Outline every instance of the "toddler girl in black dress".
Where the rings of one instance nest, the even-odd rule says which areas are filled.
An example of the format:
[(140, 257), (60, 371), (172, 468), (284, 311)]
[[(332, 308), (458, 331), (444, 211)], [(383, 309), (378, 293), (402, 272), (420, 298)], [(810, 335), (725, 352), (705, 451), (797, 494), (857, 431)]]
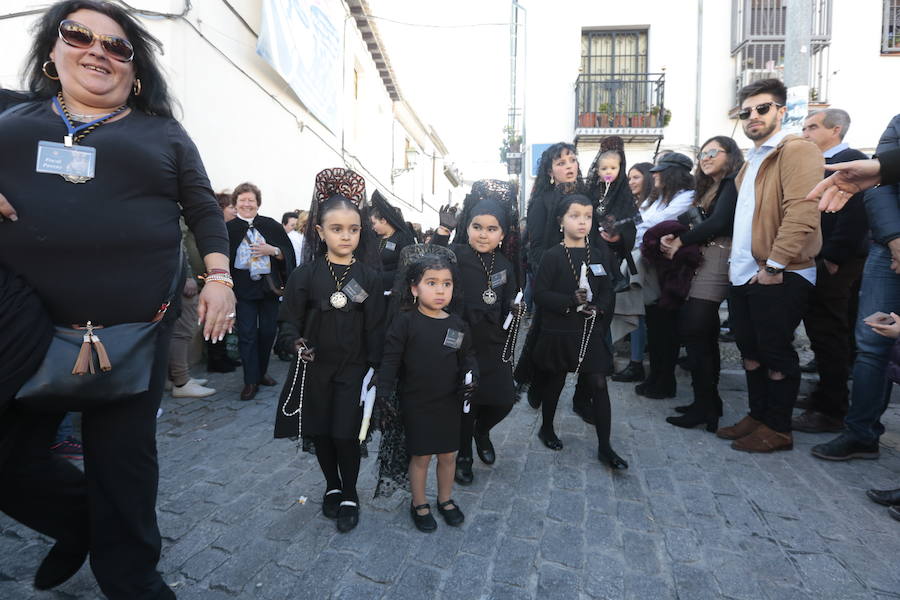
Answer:
[(616, 470), (627, 468), (627, 464), (610, 447), (611, 411), (606, 379), (613, 369), (612, 354), (608, 338), (615, 299), (608, 273), (613, 269), (610, 251), (604, 246), (592, 246), (588, 238), (591, 228), (593, 208), (590, 198), (577, 194), (562, 197), (556, 214), (564, 238), (560, 244), (545, 251), (535, 281), (535, 301), (541, 313), (541, 320), (533, 353), (533, 359), (537, 369), (533, 379), (535, 391), (541, 402), (543, 420), (538, 436), (548, 448), (561, 451), (563, 444), (554, 431), (553, 422), (558, 401), (568, 372), (577, 372), (587, 378), (591, 397), (591, 405), (598, 441), (598, 458)]
[(464, 407), (464, 396), (471, 394), (478, 376), (469, 328), (460, 316), (445, 312), (453, 297), (454, 279), (453, 267), (447, 258), (428, 255), (409, 266), (406, 273), (400, 314), (396, 316), (388, 329), (377, 389), (378, 405), (388, 406), (391, 394), (399, 387), (400, 408), (410, 460), (409, 477), (412, 494), (411, 514), (415, 524), (421, 531), (434, 531), (436, 523), (426, 499), (426, 479), (432, 455), (437, 455), (438, 509), (448, 525), (456, 526), (464, 522), (463, 514), (451, 496), (454, 478), (456, 452), (459, 447), (460, 425)]
[(278, 350), (297, 355), (278, 403), (274, 437), (311, 437), (326, 483), (323, 508), (324, 516), (337, 519), (337, 530), (347, 533), (358, 524), (359, 502), (356, 486), (360, 465), (359, 435), (362, 418), (360, 403), (363, 381), (369, 369), (376, 368), (380, 362), (383, 336), (383, 292), (380, 274), (372, 265), (378, 265), (377, 242), (362, 208), (365, 201), (364, 180), (356, 173), (342, 169), (327, 169), (317, 176), (305, 247), (311, 256), (289, 276), (279, 316)]

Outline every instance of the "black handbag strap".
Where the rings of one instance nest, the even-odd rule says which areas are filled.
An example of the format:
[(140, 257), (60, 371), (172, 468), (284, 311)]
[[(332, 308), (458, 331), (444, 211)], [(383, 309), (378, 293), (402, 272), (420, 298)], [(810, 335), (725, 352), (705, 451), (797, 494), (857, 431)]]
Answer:
[(174, 299), (180, 280), (183, 276), (184, 251), (183, 244), (179, 243), (179, 249), (174, 276), (164, 301), (160, 307), (156, 315), (151, 322), (157, 322), (161, 321)]

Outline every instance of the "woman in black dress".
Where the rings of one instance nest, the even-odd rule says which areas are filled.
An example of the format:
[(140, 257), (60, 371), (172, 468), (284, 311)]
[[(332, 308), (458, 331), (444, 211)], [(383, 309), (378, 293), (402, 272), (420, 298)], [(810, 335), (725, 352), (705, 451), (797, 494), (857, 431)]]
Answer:
[[(488, 432), (508, 415), (516, 399), (511, 363), (519, 322), (505, 323), (511, 310), (517, 318), (523, 309), (521, 302), (514, 306), (515, 298), (520, 289), (516, 200), (515, 186), (497, 179), (476, 181), (464, 203), (454, 243), (450, 246), (457, 258), (460, 277), (458, 293), (461, 314), (473, 332), (473, 343), (478, 361), (481, 379), (473, 400), (471, 411), (463, 416), (459, 453), (456, 462), (455, 480), (462, 485), (473, 483), (472, 444), (473, 438), (480, 459), (486, 464), (493, 464), (497, 458)], [(450, 231), (446, 226), (440, 226), (434, 243), (446, 245)]]
[(598, 459), (615, 469), (625, 469), (628, 465), (610, 447), (611, 413), (606, 377), (612, 370), (612, 351), (607, 339), (614, 303), (614, 294), (608, 273), (613, 264), (608, 248), (591, 244), (589, 236), (592, 222), (593, 208), (590, 198), (574, 194), (563, 198), (557, 210), (557, 218), (564, 235), (563, 242), (545, 252), (535, 282), (535, 298), (542, 318), (532, 357), (537, 367), (533, 385), (542, 405), (542, 424), (537, 437), (549, 448), (561, 451), (563, 444), (554, 431), (553, 422), (559, 397), (569, 371), (586, 375), (591, 393), (591, 407), (598, 440)]
[(242, 365), (244, 386), (239, 397), (244, 402), (254, 398), (260, 385), (273, 386), (277, 383), (267, 372), (277, 329), (277, 319), (280, 297), (284, 284), (296, 264), (292, 243), (278, 221), (258, 214), (261, 203), (261, 190), (251, 183), (241, 183), (232, 193), (238, 216), (227, 223), (230, 246), (230, 257), (235, 286), (238, 342)]
[(377, 367), (381, 358), (383, 335), (383, 293), (374, 250), (376, 241), (361, 207), (365, 201), (364, 179), (356, 173), (342, 169), (328, 169), (317, 174), (315, 195), (310, 212), (306, 249), (317, 253), (293, 272), (288, 281), (279, 316), (278, 350), (297, 355), (278, 403), (275, 425), (275, 438), (312, 438), (318, 461), (326, 480), (326, 490), (323, 500), (323, 515), (337, 520), (338, 531), (348, 532), (359, 523), (359, 500), (356, 487), (360, 465), (359, 433), (362, 420), (360, 397), (367, 372)]
[(390, 292), (393, 286), (400, 254), (403, 248), (416, 242), (414, 233), (403, 219), (400, 211), (389, 203), (377, 189), (372, 195), (372, 207), (369, 214), (372, 228), (379, 239), (379, 251), (381, 260), (383, 287), (385, 292)]
[[(19, 276), (41, 299), (52, 321), (59, 325), (94, 323), (107, 326), (153, 320), (176, 277), (184, 282), (179, 255), (182, 215), (194, 235), (210, 276), (198, 299), (204, 337), (220, 341), (231, 326), (234, 308), (225, 227), (196, 146), (172, 114), (172, 101), (155, 57), (160, 43), (117, 4), (81, 0), (54, 3), (37, 23), (27, 71), (32, 101), (18, 105), (0, 119), (0, 202), (4, 218), (0, 225), (0, 266)], [(168, 310), (158, 329), (148, 391), (82, 412), (85, 472), (48, 451), (65, 410), (38, 414), (15, 402), (3, 419), (18, 424), (9, 459), (0, 472), (0, 510), (57, 541), (34, 577), (36, 588), (45, 589), (59, 585), (77, 572), (90, 552), (92, 569), (104, 595), (114, 599), (175, 598), (156, 569), (162, 547), (155, 506), (159, 478), (156, 445), (156, 418), (166, 377), (168, 347), (177, 310)], [(60, 152), (94, 153), (94, 176), (75, 185), (86, 172), (37, 172), (35, 157), (48, 141)], [(18, 213), (13, 221), (10, 206)]]
[(469, 395), (478, 378), (478, 367), (474, 353), (470, 328), (461, 316), (445, 312), (453, 297), (455, 279), (451, 263), (444, 257), (426, 256), (410, 266), (406, 273), (400, 314), (395, 317), (388, 331), (377, 391), (380, 405), (386, 405), (399, 384), (400, 407), (410, 461), (409, 476), (412, 492), (411, 515), (417, 527), (423, 531), (433, 531), (437, 526), (425, 497), (427, 473), (432, 454), (437, 456), (438, 510), (449, 526), (458, 526), (464, 521), (464, 515), (451, 497), (454, 477), (455, 454), (459, 447), (461, 418), (464, 410), (463, 395)]

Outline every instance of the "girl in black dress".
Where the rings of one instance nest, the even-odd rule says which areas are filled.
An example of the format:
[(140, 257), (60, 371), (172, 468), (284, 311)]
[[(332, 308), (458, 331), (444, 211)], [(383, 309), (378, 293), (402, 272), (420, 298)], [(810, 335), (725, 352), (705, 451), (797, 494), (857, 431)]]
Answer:
[(387, 293), (392, 289), (400, 255), (403, 248), (416, 242), (414, 233), (410, 227), (404, 220), (399, 210), (388, 202), (381, 193), (376, 190), (372, 195), (372, 207), (369, 216), (373, 230), (379, 238), (379, 250), (382, 267), (383, 290)]
[(313, 440), (318, 461), (326, 480), (323, 515), (337, 519), (338, 531), (346, 532), (358, 525), (359, 503), (356, 487), (360, 464), (360, 448), (358, 437), (362, 420), (360, 397), (367, 372), (379, 365), (383, 338), (383, 294), (379, 272), (370, 265), (377, 265), (376, 242), (361, 205), (365, 202), (364, 180), (358, 174), (342, 169), (329, 169), (318, 174), (316, 182), (316, 194), (311, 209), (306, 248), (317, 254), (292, 273), (287, 283), (279, 317), (278, 349), (297, 355), (280, 398), (276, 414), (275, 438), (304, 436)]
[[(480, 180), (474, 184), (464, 203), (454, 243), (451, 247), (457, 258), (460, 275), (460, 312), (473, 332), (473, 342), (479, 366), (480, 382), (469, 413), (463, 415), (459, 453), (456, 460), (455, 480), (462, 485), (473, 483), (472, 446), (473, 438), (480, 459), (486, 464), (494, 464), (496, 455), (488, 432), (508, 415), (516, 399), (512, 370), (512, 359), (519, 319), (506, 323), (509, 314), (518, 317), (524, 309), (521, 299), (514, 305), (520, 286), (517, 219), (515, 186), (507, 182), (496, 180)], [(449, 231), (445, 225), (438, 229), (435, 243), (442, 245), (447, 243)], [(448, 223), (447, 217), (443, 216), (442, 221)]]
[(408, 451), (410, 455), (409, 476), (412, 494), (411, 515), (417, 527), (423, 531), (434, 531), (436, 524), (425, 495), (427, 473), (432, 455), (437, 455), (438, 509), (448, 525), (457, 526), (464, 522), (463, 514), (451, 496), (454, 478), (455, 454), (459, 447), (461, 417), (478, 377), (478, 370), (472, 346), (472, 337), (469, 327), (460, 316), (445, 311), (452, 299), (455, 279), (451, 263), (444, 257), (427, 255), (410, 266), (405, 275), (401, 313), (394, 318), (387, 335), (377, 390), (378, 404), (384, 407), (399, 384), (400, 407)]
[(606, 379), (612, 368), (612, 352), (607, 340), (614, 304), (614, 295), (608, 274), (613, 264), (608, 247), (590, 244), (589, 237), (592, 222), (593, 208), (590, 198), (574, 193), (563, 198), (557, 210), (558, 221), (564, 236), (562, 243), (546, 251), (542, 259), (535, 282), (535, 299), (542, 318), (533, 353), (533, 359), (537, 369), (534, 379), (535, 392), (541, 401), (543, 421), (538, 436), (548, 448), (561, 451), (563, 444), (554, 431), (553, 422), (559, 397), (568, 372), (583, 374), (587, 378), (591, 395), (591, 407), (598, 440), (598, 458), (614, 469), (625, 469), (628, 465), (610, 448), (611, 411)]

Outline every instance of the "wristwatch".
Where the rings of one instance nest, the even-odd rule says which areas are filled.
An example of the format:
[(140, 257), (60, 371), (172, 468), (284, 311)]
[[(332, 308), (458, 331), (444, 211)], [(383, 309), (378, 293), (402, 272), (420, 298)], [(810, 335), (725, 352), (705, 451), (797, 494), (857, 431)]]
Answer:
[(766, 264), (765, 268), (765, 272), (770, 275), (776, 275), (781, 274), (784, 270), (785, 269), (777, 268)]
[(276, 257), (280, 256), (281, 252), (280, 248), (276, 246), (277, 247), (274, 247), (275, 254), (273, 255)]

